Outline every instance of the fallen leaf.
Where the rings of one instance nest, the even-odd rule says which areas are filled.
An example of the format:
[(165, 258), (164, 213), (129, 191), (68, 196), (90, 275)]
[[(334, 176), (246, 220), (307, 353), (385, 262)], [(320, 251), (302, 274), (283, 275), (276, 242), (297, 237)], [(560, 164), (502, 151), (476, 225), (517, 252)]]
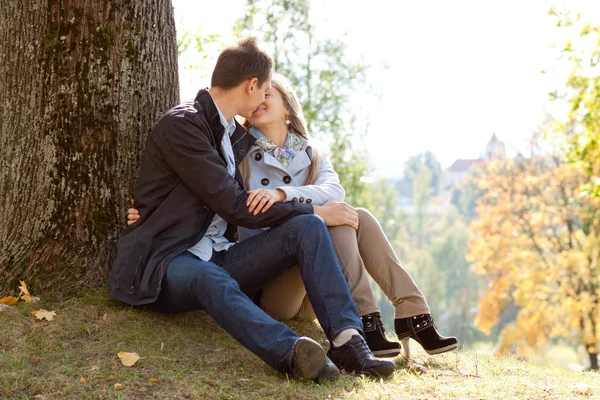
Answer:
[(79, 380), (80, 382), (84, 383), (88, 380), (84, 377), (81, 377)]
[(161, 342), (160, 351), (162, 351), (164, 347), (164, 342)]
[(31, 296), (29, 291), (28, 290), (27, 286), (24, 281), (20, 281), (21, 285), (21, 286), (17, 287), (20, 289), (21, 293), (21, 298), (27, 303), (39, 301), (39, 297), (35, 297)]
[(91, 367), (91, 371), (97, 371), (101, 368), (100, 367), (96, 365), (92, 365)]
[(151, 378), (150, 377), (149, 382), (154, 383), (156, 383), (158, 380), (155, 378)]
[(35, 315), (37, 319), (41, 320), (44, 319), (49, 320), (47, 321), (52, 321), (53, 319), (56, 315), (55, 311), (49, 311), (42, 309), (41, 309), (37, 311), (32, 311), (31, 314)]
[(114, 389), (117, 390), (122, 390), (124, 389), (124, 385), (123, 385), (119, 383), (115, 383), (114, 385)]
[(105, 313), (102, 318), (103, 322), (106, 322), (107, 320), (108, 314)]
[(129, 367), (133, 366), (140, 358), (140, 357), (137, 353), (123, 352), (122, 351), (118, 353), (118, 357), (120, 358), (123, 365)]
[(40, 299), (39, 297), (35, 297), (28, 295), (24, 295), (20, 297), (27, 303), (31, 303), (39, 301)]
[(19, 299), (20, 298), (12, 296), (8, 296), (0, 299), (0, 304), (11, 305), (13, 305), (17, 303)]
[(574, 390), (576, 394), (583, 395), (591, 395), (593, 392), (593, 388), (589, 385), (585, 383), (580, 382), (576, 382), (574, 386)]

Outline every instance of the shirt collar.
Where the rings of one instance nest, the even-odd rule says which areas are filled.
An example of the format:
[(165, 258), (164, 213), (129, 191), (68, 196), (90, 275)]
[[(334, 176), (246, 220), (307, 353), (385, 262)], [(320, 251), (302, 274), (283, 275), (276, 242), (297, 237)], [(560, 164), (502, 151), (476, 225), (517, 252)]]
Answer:
[(223, 114), (216, 103), (213, 98), (213, 101), (218, 112), (220, 120), (227, 134), (231, 137), (235, 131), (235, 122), (233, 116), (228, 122), (225, 118)]

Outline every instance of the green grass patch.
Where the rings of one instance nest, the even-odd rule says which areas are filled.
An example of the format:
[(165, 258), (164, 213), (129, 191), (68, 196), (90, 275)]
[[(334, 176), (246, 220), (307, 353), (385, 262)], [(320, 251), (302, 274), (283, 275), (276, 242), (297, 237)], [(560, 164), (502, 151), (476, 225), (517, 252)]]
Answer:
[[(109, 298), (105, 289), (98, 289), (57, 302), (19, 303), (15, 309), (0, 312), (0, 399), (322, 399), (561, 399), (581, 397), (574, 388), (579, 381), (592, 387), (592, 398), (600, 394), (599, 375), (594, 373), (579, 373), (556, 367), (541, 367), (511, 358), (494, 358), (470, 351), (428, 356), (413, 342), (413, 359), (395, 358), (398, 368), (391, 380), (373, 380), (346, 374), (336, 383), (319, 386), (311, 382), (302, 382), (277, 373), (231, 338), (204, 311), (177, 315), (166, 315), (129, 308)], [(325, 336), (316, 324), (292, 321), (289, 326), (301, 335), (306, 335), (326, 344)], [(135, 352), (142, 357), (134, 367), (123, 367), (117, 355), (118, 351)], [(30, 312), (40, 308), (57, 311), (54, 321), (38, 321)], [(121, 384), (123, 389), (115, 390), (115, 384)]]

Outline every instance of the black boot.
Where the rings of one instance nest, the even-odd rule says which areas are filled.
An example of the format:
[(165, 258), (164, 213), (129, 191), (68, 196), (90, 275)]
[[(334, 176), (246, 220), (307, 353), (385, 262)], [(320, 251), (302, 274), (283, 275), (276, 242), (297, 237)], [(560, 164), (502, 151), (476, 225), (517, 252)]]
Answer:
[(407, 356), (410, 356), (408, 345), (408, 338), (412, 338), (420, 344), (428, 354), (433, 355), (442, 353), (456, 349), (458, 346), (458, 340), (454, 337), (445, 337), (440, 335), (435, 327), (434, 322), (430, 314), (424, 314), (400, 319), (395, 319), (395, 329), (399, 339), (402, 341)]
[(342, 346), (336, 347), (332, 344), (327, 354), (332, 361), (336, 364), (338, 368), (351, 372), (377, 377), (384, 377), (393, 373), (395, 369), (395, 365), (392, 361), (384, 360), (379, 360), (374, 356), (364, 340), (360, 335), (353, 335), (351, 339)]
[(316, 341), (306, 337), (301, 337), (294, 343), (293, 355), (290, 369), (293, 375), (300, 378), (312, 380), (319, 384), (324, 382), (337, 380), (340, 375), (339, 369), (327, 358), (323, 349)]
[(401, 347), (399, 343), (395, 342), (391, 342), (386, 339), (385, 332), (380, 313), (376, 312), (361, 317), (363, 324), (366, 341), (373, 354), (377, 357), (396, 357), (400, 352)]

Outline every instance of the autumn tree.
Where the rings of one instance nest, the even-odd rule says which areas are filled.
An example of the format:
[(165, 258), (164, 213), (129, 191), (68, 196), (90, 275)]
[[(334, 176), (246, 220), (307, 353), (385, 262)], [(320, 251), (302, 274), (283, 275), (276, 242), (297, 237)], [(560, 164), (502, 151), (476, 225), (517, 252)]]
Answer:
[(586, 179), (584, 171), (573, 164), (565, 163), (560, 153), (556, 151), (552, 154), (489, 163), (476, 183), (484, 192), (477, 209), (478, 218), (471, 223), (468, 260), (473, 261), (474, 271), (489, 278), (490, 284), (479, 304), (479, 311), (474, 323), (487, 334), (498, 323), (504, 310), (510, 307), (517, 307), (516, 319), (502, 328), (500, 352), (516, 347), (522, 354), (539, 347), (549, 339), (561, 337), (583, 345), (589, 355), (591, 367), (598, 370), (597, 343), (600, 338), (600, 324), (598, 264), (600, 249), (597, 232), (593, 223), (598, 217), (598, 211), (586, 198), (579, 196), (579, 189)]
[(364, 155), (356, 150), (355, 140), (357, 136), (355, 121), (355, 111), (349, 106), (352, 94), (359, 88), (364, 92), (366, 65), (353, 61), (347, 54), (346, 44), (340, 39), (332, 40), (319, 38), (316, 24), (310, 20), (310, 0), (248, 0), (245, 15), (239, 22), (237, 31), (240, 36), (254, 35), (262, 39), (264, 47), (269, 49), (274, 59), (276, 71), (289, 78), (299, 95), (308, 124), (309, 130), (330, 147), (332, 162), (346, 191), (346, 201), (356, 206), (365, 204), (365, 186), (361, 179), (367, 173), (367, 166)]
[(178, 101), (177, 50), (172, 6), (170, 0), (130, 1), (55, 1), (28, 0), (3, 2), (0, 9), (0, 87), (3, 93), (0, 102), (0, 249), (1, 293), (13, 292), (21, 278), (38, 292), (43, 289), (63, 289), (105, 281), (114, 255), (114, 242), (124, 223), (124, 215), (133, 187), (146, 137), (157, 118)]
[(556, 18), (557, 24), (565, 35), (565, 40), (563, 45), (560, 49), (563, 61), (567, 63), (571, 70), (566, 82), (565, 87), (552, 93), (552, 98), (561, 102), (566, 101), (569, 107), (566, 117), (558, 116), (555, 121), (554, 129), (562, 133), (567, 137), (568, 149), (568, 160), (582, 168), (587, 178), (582, 186), (583, 195), (595, 198), (597, 206), (600, 207), (600, 26), (596, 21), (587, 19), (581, 14), (573, 15), (573, 13), (552, 8), (549, 13)]

